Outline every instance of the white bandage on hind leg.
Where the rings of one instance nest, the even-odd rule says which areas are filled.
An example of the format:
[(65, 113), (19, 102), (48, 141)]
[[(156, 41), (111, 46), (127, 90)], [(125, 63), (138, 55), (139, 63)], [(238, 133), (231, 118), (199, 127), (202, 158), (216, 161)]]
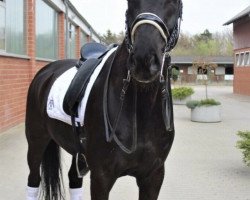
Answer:
[(83, 188), (79, 188), (73, 189), (70, 188), (69, 190), (70, 194), (70, 200), (83, 200)]
[(26, 200), (38, 200), (39, 190), (39, 188), (35, 188), (27, 186), (26, 191)]

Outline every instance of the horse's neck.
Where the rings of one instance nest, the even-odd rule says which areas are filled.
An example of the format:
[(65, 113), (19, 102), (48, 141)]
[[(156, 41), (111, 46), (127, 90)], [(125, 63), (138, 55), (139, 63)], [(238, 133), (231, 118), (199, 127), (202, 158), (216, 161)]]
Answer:
[(138, 111), (142, 113), (144, 114), (142, 115), (148, 115), (150, 116), (153, 111), (158, 108), (161, 104), (160, 88), (159, 85), (154, 85), (156, 86), (152, 86), (152, 88), (148, 88), (148, 90), (144, 88), (138, 88), (137, 90), (137, 94), (138, 98), (137, 99), (138, 107)]

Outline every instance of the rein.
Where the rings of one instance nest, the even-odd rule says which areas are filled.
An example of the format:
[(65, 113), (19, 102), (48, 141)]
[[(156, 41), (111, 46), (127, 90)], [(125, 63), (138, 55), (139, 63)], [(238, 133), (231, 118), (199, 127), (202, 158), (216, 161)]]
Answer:
[[(116, 134), (117, 126), (119, 122), (122, 111), (127, 90), (131, 81), (131, 76), (130, 71), (128, 71), (127, 78), (123, 80), (123, 86), (120, 93), (120, 102), (119, 109), (115, 117), (113, 124), (111, 122), (108, 113), (108, 94), (110, 75), (113, 63), (117, 55), (117, 49), (115, 54), (110, 65), (104, 87), (103, 98), (103, 114), (105, 127), (105, 131), (106, 141), (110, 143), (113, 139), (121, 150), (128, 154), (133, 153), (137, 148), (137, 135), (138, 137), (137, 128), (137, 89), (136, 85), (133, 89), (133, 124), (132, 145), (130, 148), (125, 146), (119, 139)], [(168, 65), (167, 74), (167, 81), (164, 79), (160, 81), (161, 86), (162, 104), (162, 114), (165, 127), (167, 132), (170, 132), (174, 130), (174, 126), (170, 123), (173, 119), (173, 115), (171, 107), (172, 103), (171, 96), (169, 92), (170, 88), (170, 72), (172, 66)]]
[(116, 135), (116, 131), (123, 107), (126, 93), (128, 88), (131, 81), (131, 78), (130, 71), (128, 71), (127, 78), (123, 80), (123, 86), (120, 95), (120, 102), (119, 109), (116, 115), (113, 125), (111, 124), (110, 119), (108, 113), (108, 91), (109, 85), (110, 75), (114, 60), (117, 54), (117, 49), (116, 52), (114, 56), (110, 65), (104, 87), (103, 100), (103, 110), (105, 129), (106, 141), (110, 143), (113, 139), (115, 141), (117, 145), (121, 148), (121, 150), (128, 154), (130, 154), (136, 150), (137, 144), (137, 112), (136, 114), (137, 106), (137, 90), (136, 86), (134, 89), (133, 96), (133, 132), (132, 145), (130, 149), (123, 144)]

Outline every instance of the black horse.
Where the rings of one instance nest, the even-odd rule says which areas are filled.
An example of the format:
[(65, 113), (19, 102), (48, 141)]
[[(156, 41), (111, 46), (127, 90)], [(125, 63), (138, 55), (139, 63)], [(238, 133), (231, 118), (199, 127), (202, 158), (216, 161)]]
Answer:
[[(172, 105), (169, 72), (170, 58), (169, 53), (175, 45), (178, 39), (180, 22), (182, 11), (182, 0), (128, 0), (128, 9), (126, 15), (126, 36), (124, 41), (106, 62), (91, 91), (88, 101), (84, 126), (81, 131), (87, 136), (84, 145), (86, 161), (91, 174), (91, 200), (108, 200), (110, 191), (117, 178), (127, 175), (135, 177), (139, 188), (139, 200), (157, 200), (164, 177), (164, 163), (171, 148), (174, 137), (173, 110)], [(82, 188), (82, 178), (78, 177), (76, 167), (76, 157), (79, 145), (72, 130), (72, 126), (65, 123), (48, 117), (46, 110), (48, 94), (53, 83), (61, 74), (73, 66), (77, 65), (77, 60), (68, 59), (50, 63), (38, 72), (31, 84), (28, 92), (26, 118), (26, 133), (28, 144), (28, 163), (30, 171), (28, 179), (28, 188), (36, 193), (35, 189), (39, 187), (41, 179), (43, 184), (45, 199), (61, 199), (62, 193), (60, 185), (60, 165), (59, 146), (65, 150), (73, 156), (71, 167), (68, 174), (69, 178), (69, 187), (73, 189)], [(28, 194), (28, 199), (37, 199), (36, 194)], [(42, 163), (42, 179), (40, 175), (40, 167)]]

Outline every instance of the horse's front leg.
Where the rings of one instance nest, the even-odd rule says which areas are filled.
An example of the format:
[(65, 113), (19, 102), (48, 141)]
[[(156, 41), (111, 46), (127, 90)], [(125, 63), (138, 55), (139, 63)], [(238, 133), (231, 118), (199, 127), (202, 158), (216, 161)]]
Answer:
[(91, 171), (91, 200), (108, 200), (110, 191), (112, 188), (116, 180), (116, 179), (112, 173), (108, 173), (107, 170), (101, 169), (102, 170), (97, 170)]
[(157, 200), (159, 195), (160, 189), (162, 185), (164, 177), (164, 166), (162, 166), (162, 167), (150, 173), (149, 176), (145, 177), (137, 177), (137, 184), (139, 188), (139, 200)]

